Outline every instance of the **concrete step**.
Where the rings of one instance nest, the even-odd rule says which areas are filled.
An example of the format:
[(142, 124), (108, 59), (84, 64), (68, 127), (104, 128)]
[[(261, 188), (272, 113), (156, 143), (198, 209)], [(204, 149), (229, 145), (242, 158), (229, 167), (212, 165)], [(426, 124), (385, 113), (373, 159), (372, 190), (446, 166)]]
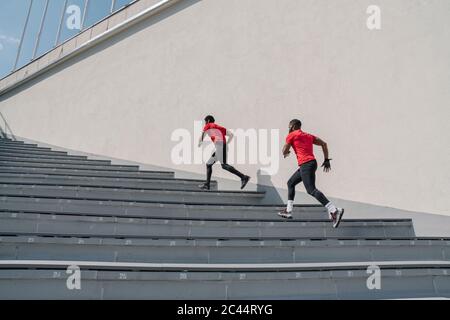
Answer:
[(216, 237), (225, 238), (254, 238), (258, 239), (273, 238), (300, 238), (331, 237), (360, 238), (395, 238), (414, 237), (414, 232), (411, 221), (386, 220), (372, 221), (350, 220), (342, 221), (339, 229), (334, 229), (330, 220), (316, 221), (252, 221), (206, 220), (146, 218), (128, 218), (112, 216), (90, 216), (48, 215), (29, 213), (2, 213), (0, 215), (0, 232), (20, 233), (25, 232), (42, 232), (48, 234), (63, 234), (80, 236), (84, 235), (93, 236), (97, 235), (112, 236), (159, 237), (187, 237), (195, 239)]
[(45, 150), (23, 149), (15, 148), (16, 147), (11, 147), (7, 146), (9, 147), (0, 147), (0, 152), (4, 154), (7, 153), (11, 155), (17, 154), (36, 155), (46, 155), (50, 156), (55, 155), (68, 155), (68, 153), (66, 152), (61, 151)]
[[(281, 209), (281, 206), (271, 205), (259, 205), (201, 204), (193, 202), (173, 202), (155, 201), (151, 202), (109, 201), (66, 199), (56, 199), (41, 197), (36, 197), (32, 198), (21, 196), (17, 196), (13, 197), (0, 195), (0, 210), (15, 211), (69, 213), (88, 215), (112, 214), (126, 217), (130, 216), (135, 217), (177, 217), (208, 219), (206, 218), (266, 219), (273, 220), (274, 218), (283, 220), (276, 215), (277, 211)], [(319, 205), (302, 205), (294, 207), (293, 214), (295, 218), (307, 219), (312, 220), (316, 219), (323, 220), (328, 218), (328, 215), (323, 207)]]
[(165, 178), (174, 178), (174, 172), (166, 171), (146, 171), (142, 170), (138, 171), (121, 171), (78, 169), (47, 168), (38, 168), (10, 167), (6, 167), (2, 166), (0, 169), (0, 173), (5, 173), (28, 174), (32, 173), (35, 174), (58, 175), (74, 176), (89, 177), (96, 177), (125, 178), (156, 178), (160, 177)]
[(11, 144), (15, 144), (22, 145), (26, 144), (22, 141), (9, 139), (1, 138), (0, 139), (0, 143)]
[(0, 233), (0, 260), (65, 260), (88, 261), (183, 263), (275, 263), (326, 262), (390, 261), (413, 260), (421, 261), (434, 260), (450, 261), (450, 239), (428, 238), (413, 238), (398, 240), (387, 239), (383, 240), (356, 240), (325, 238), (281, 240), (225, 240), (218, 237), (214, 239), (197, 239), (191, 240), (180, 238), (154, 239), (148, 238), (142, 238), (74, 237), (66, 237), (59, 235), (51, 237), (36, 233), (9, 236)]
[(108, 164), (104, 165), (91, 164), (87, 163), (88, 164), (54, 163), (43, 163), (35, 162), (13, 161), (0, 161), (0, 166), (3, 167), (32, 168), (31, 169), (39, 168), (52, 169), (65, 169), (86, 170), (109, 171), (128, 171), (134, 172), (138, 171), (139, 167), (138, 166), (118, 165), (112, 165)]
[(34, 163), (57, 164), (72, 164), (81, 165), (85, 164), (104, 165), (111, 165), (111, 161), (107, 160), (98, 160), (76, 159), (70, 159), (61, 158), (57, 159), (29, 158), (14, 157), (4, 156), (0, 156), (0, 161), (10, 161), (28, 163)]
[(22, 142), (16, 141), (17, 142), (11, 141), (7, 141), (9, 142), (4, 141), (1, 141), (2, 139), (0, 138), (0, 147), (2, 146), (9, 147), (7, 146), (12, 146), (21, 147), (19, 146), (26, 147), (24, 146), (32, 147), (36, 147), (39, 145), (35, 144), (26, 144)]
[[(198, 186), (204, 182), (203, 180), (179, 179), (172, 178), (162, 179), (143, 179), (135, 178), (131, 179), (121, 178), (107, 178), (85, 177), (58, 175), (51, 176), (49, 175), (36, 175), (32, 174), (28, 175), (22, 174), (8, 174), (0, 173), (0, 184), (42, 184), (47, 185), (51, 184), (65, 186), (78, 186), (82, 185), (87, 186), (98, 186), (145, 189), (146, 188), (154, 189), (156, 188), (166, 190), (180, 189), (183, 190), (199, 190)], [(211, 181), (211, 190), (217, 190), (217, 181)]]
[(46, 147), (33, 146), (27, 145), (10, 145), (0, 144), (0, 149), (17, 150), (30, 151), (28, 150), (35, 151), (49, 151), (53, 149)]
[[(375, 261), (332, 263), (251, 264), (204, 264), (132, 263), (72, 261), (7, 261), (0, 261), (0, 299), (183, 299), (314, 299), (371, 299), (433, 297), (450, 297), (450, 261)], [(82, 290), (68, 290), (66, 282), (69, 275), (65, 272), (69, 266), (78, 266), (82, 271), (81, 286)], [(369, 290), (367, 286), (368, 275), (367, 270), (372, 264), (381, 268), (382, 282), (382, 290)]]
[(35, 143), (26, 143), (23, 141), (16, 140), (16, 141), (11, 140), (7, 140), (3, 139), (0, 138), (0, 145), (5, 145), (22, 146), (39, 146)]
[[(302, 218), (286, 220), (274, 215), (262, 218), (248, 217), (239, 218), (218, 216), (212, 217), (197, 217), (199, 218), (177, 216), (137, 215), (127, 215), (108, 213), (92, 213), (61, 212), (47, 211), (25, 210), (17, 211), (0, 209), (0, 217), (18, 219), (22, 217), (35, 217), (33, 218), (55, 221), (59, 219), (87, 219), (86, 221), (104, 222), (108, 221), (112, 222), (119, 221), (130, 223), (145, 223), (147, 221), (162, 221), (166, 224), (172, 222), (187, 221), (188, 224), (203, 225), (210, 223), (217, 223), (221, 225), (235, 224), (245, 226), (291, 226), (295, 225), (305, 227), (310, 226), (315, 227), (323, 225), (328, 227), (331, 221), (325, 214), (321, 220), (317, 216), (313, 219), (306, 219)], [(413, 226), (412, 219), (346, 219), (347, 227), (380, 227), (384, 226), (391, 227), (407, 228), (413, 231)], [(298, 238), (296, 234), (294, 238)]]
[(23, 153), (14, 153), (14, 154), (7, 152), (3, 152), (0, 148), (0, 156), (5, 157), (11, 157), (18, 158), (26, 160), (30, 159), (55, 160), (88, 160), (87, 156), (65, 155), (58, 154), (56, 155), (44, 155)]
[(112, 165), (108, 164), (104, 165), (91, 164), (87, 163), (88, 164), (54, 163), (40, 163), (34, 162), (12, 161), (0, 161), (0, 167), (10, 167), (31, 168), (33, 169), (38, 168), (61, 169), (91, 170), (104, 171), (102, 170), (111, 171), (129, 171), (134, 172), (138, 171), (139, 167), (138, 166), (116, 165)]
[(107, 201), (112, 200), (117, 200), (130, 202), (147, 201), (169, 202), (173, 201), (178, 202), (190, 202), (220, 204), (259, 204), (264, 197), (265, 192), (237, 191), (204, 191), (182, 190), (139, 189), (134, 189), (107, 187), (64, 187), (55, 185), (51, 186), (37, 185), (6, 185), (1, 185), (0, 195), (57, 198), (63, 198), (93, 200)]

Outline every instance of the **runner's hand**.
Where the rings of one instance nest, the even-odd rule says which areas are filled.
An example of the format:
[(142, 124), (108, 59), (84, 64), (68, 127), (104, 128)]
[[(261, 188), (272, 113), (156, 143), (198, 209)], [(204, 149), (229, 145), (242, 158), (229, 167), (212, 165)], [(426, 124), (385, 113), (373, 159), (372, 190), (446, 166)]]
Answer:
[(286, 158), (290, 155), (290, 151), (287, 151), (287, 152), (283, 154), (284, 158)]
[(324, 172), (329, 172), (331, 170), (331, 166), (330, 161), (333, 159), (325, 159), (325, 160), (322, 165), (323, 166), (320, 166), (324, 168)]

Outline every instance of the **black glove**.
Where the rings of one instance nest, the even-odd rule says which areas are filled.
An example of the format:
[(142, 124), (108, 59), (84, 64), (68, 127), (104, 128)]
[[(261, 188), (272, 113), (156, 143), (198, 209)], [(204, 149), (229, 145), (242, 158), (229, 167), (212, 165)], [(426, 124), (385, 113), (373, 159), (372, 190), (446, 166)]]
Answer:
[(322, 165), (323, 166), (320, 166), (324, 168), (324, 172), (329, 172), (331, 170), (331, 166), (330, 161), (333, 159), (325, 159), (325, 160)]

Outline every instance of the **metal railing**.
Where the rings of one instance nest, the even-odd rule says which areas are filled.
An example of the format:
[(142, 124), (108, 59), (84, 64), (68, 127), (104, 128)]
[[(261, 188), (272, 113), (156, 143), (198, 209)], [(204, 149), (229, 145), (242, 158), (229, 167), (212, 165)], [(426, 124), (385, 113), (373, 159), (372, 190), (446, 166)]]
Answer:
[(10, 139), (15, 141), (17, 140), (10, 127), (8, 123), (2, 113), (0, 111), (0, 137), (6, 139)]

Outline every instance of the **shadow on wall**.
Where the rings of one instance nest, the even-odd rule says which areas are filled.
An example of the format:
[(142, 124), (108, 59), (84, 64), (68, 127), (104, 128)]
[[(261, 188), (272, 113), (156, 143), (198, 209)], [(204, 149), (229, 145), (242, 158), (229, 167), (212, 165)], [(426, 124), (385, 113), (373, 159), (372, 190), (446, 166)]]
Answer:
[(263, 201), (264, 203), (273, 204), (282, 204), (284, 203), (277, 189), (273, 184), (271, 180), (271, 176), (269, 175), (264, 174), (261, 169), (258, 169), (257, 174), (257, 185), (256, 187), (258, 192), (264, 192), (266, 193)]
[[(13, 96), (58, 73), (85, 59), (102, 51), (127, 38), (136, 33), (162, 21), (195, 4), (202, 0), (185, 0), (179, 2), (164, 10), (148, 18), (141, 21), (127, 29), (105, 40), (56, 66), (33, 79), (2, 95), (0, 95), (0, 102), (8, 99)], [(88, 81), (85, 85), (89, 85)]]
[(13, 140), (16, 140), (16, 138), (12, 130), (7, 121), (1, 112), (0, 113), (0, 118), (1, 116), (0, 123), (0, 137), (4, 138), (8, 138), (8, 131), (10, 136)]

